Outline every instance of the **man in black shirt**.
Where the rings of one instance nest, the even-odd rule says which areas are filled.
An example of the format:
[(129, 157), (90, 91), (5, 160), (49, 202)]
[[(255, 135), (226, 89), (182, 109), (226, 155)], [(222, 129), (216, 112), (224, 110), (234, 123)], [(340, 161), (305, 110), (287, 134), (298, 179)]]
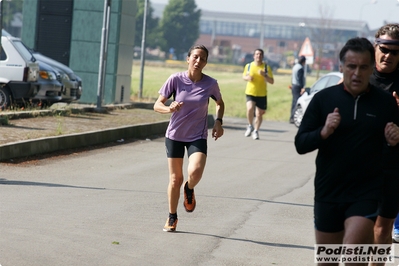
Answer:
[[(399, 23), (383, 25), (375, 35), (375, 46), (376, 65), (374, 69), (373, 74), (370, 79), (371, 84), (387, 92), (395, 97), (399, 104)], [(384, 177), (383, 194), (377, 219), (375, 225), (374, 230), (375, 242), (379, 244), (392, 244), (392, 227), (399, 211), (399, 196), (397, 193), (399, 186), (399, 169), (393, 172), (397, 174), (395, 174)], [(395, 228), (393, 238), (399, 240), (399, 228)], [(399, 166), (397, 161), (392, 161), (391, 163)], [(377, 265), (385, 265), (383, 264), (374, 264)]]
[(343, 74), (343, 83), (325, 89), (315, 94), (305, 113), (295, 139), (295, 146), (299, 154), (304, 154), (318, 149), (316, 161), (314, 216), (316, 240), (317, 244), (372, 244), (374, 223), (377, 217), (382, 184), (382, 169), (388, 169), (392, 166), (387, 164), (382, 159), (384, 153), (399, 160), (399, 144), (396, 148), (399, 138), (399, 133), (397, 125), (399, 121), (399, 114), (396, 103), (393, 97), (381, 90), (370, 85), (369, 80), (374, 68), (375, 60), (374, 47), (366, 38), (353, 38), (347, 42), (340, 52), (340, 69)]

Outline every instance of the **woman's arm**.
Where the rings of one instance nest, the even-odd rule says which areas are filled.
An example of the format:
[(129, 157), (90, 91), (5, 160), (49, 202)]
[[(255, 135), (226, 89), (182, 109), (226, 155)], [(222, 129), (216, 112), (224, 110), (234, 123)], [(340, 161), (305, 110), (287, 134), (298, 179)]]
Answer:
[(159, 112), (157, 113), (165, 114), (172, 113), (176, 111), (179, 111), (181, 107), (183, 104), (183, 102), (178, 102), (174, 101), (168, 106), (165, 105), (165, 104), (168, 99), (165, 97), (161, 95), (160, 94), (154, 105), (154, 111)]
[(224, 130), (222, 126), (222, 124), (225, 107), (223, 99), (221, 98), (220, 100), (216, 101), (216, 119), (213, 128), (212, 133), (212, 137), (216, 140), (222, 136), (224, 132)]

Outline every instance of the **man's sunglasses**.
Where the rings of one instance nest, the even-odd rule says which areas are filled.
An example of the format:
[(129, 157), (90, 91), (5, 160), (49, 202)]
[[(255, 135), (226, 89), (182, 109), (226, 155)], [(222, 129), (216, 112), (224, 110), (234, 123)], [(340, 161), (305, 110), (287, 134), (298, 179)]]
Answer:
[(379, 49), (383, 54), (387, 54), (389, 53), (394, 56), (395, 56), (399, 54), (399, 50), (393, 50), (383, 47), (382, 47), (379, 45), (378, 44)]

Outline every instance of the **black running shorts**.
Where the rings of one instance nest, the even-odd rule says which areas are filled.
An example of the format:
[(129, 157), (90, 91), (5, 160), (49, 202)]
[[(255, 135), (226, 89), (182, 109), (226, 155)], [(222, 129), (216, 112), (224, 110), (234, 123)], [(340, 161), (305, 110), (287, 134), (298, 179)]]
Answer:
[(315, 229), (322, 232), (332, 233), (339, 232), (344, 230), (344, 223), (347, 218), (354, 216), (361, 216), (369, 219), (375, 222), (378, 214), (378, 201), (368, 200), (356, 202), (350, 203), (335, 203), (315, 202), (314, 207), (314, 217)]
[(379, 209), (379, 215), (382, 217), (390, 219), (394, 219), (396, 218), (399, 211), (399, 196), (397, 190), (399, 186), (399, 179), (395, 176), (391, 177), (384, 177), (384, 181), (382, 191), (382, 196)]
[(250, 95), (246, 95), (246, 102), (251, 101), (255, 102), (256, 106), (257, 107), (263, 110), (267, 110), (267, 96), (258, 97)]
[(200, 139), (190, 142), (184, 142), (172, 140), (168, 138), (165, 138), (165, 142), (167, 157), (170, 158), (182, 158), (184, 157), (185, 149), (187, 149), (188, 157), (190, 157), (192, 153), (198, 152), (205, 153), (203, 154), (207, 155), (207, 140), (205, 139)]

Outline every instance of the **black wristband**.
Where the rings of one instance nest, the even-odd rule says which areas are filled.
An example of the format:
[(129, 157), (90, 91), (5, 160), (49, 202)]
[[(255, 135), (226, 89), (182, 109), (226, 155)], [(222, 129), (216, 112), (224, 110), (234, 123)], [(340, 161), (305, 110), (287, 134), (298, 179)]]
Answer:
[(221, 125), (223, 125), (223, 120), (224, 119), (220, 118), (215, 119), (221, 123)]

